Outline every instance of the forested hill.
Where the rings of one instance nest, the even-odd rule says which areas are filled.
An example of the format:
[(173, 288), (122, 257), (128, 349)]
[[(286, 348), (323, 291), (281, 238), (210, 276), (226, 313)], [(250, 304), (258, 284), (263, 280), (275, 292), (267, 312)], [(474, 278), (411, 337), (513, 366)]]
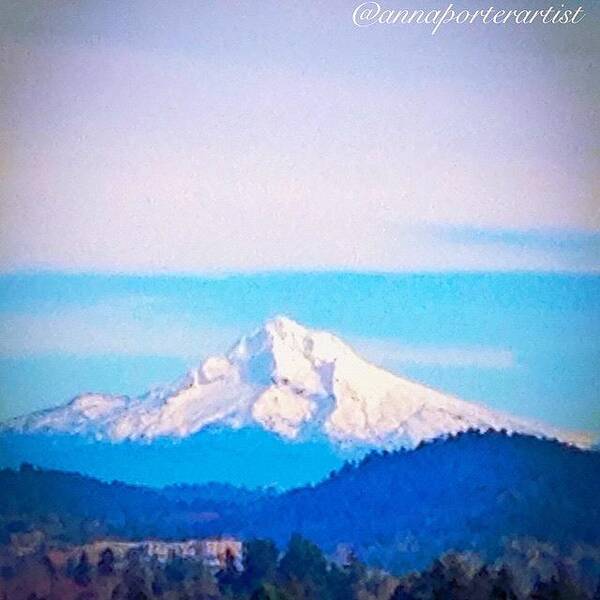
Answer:
[(8, 541), (12, 532), (37, 528), (43, 530), (54, 542), (81, 543), (104, 537), (117, 537), (134, 540), (149, 537), (175, 539), (219, 533), (224, 522), (239, 529), (238, 519), (244, 512), (246, 504), (268, 497), (272, 492), (268, 490), (249, 490), (218, 483), (198, 485), (170, 486), (162, 489), (131, 485), (118, 482), (107, 483), (76, 473), (39, 469), (30, 465), (22, 465), (18, 471), (8, 469), (0, 470), (0, 541)]
[(338, 544), (351, 544), (362, 558), (398, 571), (424, 566), (448, 549), (475, 550), (492, 559), (507, 539), (528, 536), (563, 546), (579, 544), (600, 545), (600, 453), (584, 451), (555, 442), (527, 436), (469, 432), (455, 437), (424, 444), (414, 450), (370, 455), (357, 465), (348, 465), (324, 482), (278, 495), (209, 485), (161, 490), (101, 482), (78, 475), (24, 468), (19, 471), (0, 471), (0, 504), (4, 539), (12, 531), (33, 526), (44, 529), (54, 539), (78, 540), (117, 534), (129, 538), (152, 536), (176, 538), (220, 534), (268, 537), (283, 545), (292, 532), (298, 532), (320, 544), (326, 551), (333, 551)]
[(600, 544), (600, 454), (533, 437), (490, 432), (483, 434), (469, 432), (455, 437), (421, 445), (417, 450), (368, 455), (358, 466), (349, 465), (319, 485), (291, 491), (281, 496), (263, 501), (249, 520), (248, 534), (261, 533), (281, 542), (291, 531), (298, 531), (328, 549), (341, 542), (351, 544), (363, 556), (400, 570), (423, 566), (448, 548), (474, 550), (494, 556), (504, 539), (520, 536), (530, 536), (564, 545), (575, 543)]

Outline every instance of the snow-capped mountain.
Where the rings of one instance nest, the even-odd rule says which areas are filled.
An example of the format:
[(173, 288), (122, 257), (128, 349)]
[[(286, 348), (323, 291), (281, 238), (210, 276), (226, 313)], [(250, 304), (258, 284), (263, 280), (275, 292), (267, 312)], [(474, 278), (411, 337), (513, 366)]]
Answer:
[(327, 332), (310, 330), (285, 317), (276, 317), (249, 336), (245, 336), (224, 356), (211, 357), (175, 384), (155, 389), (138, 398), (94, 394), (80, 395), (66, 405), (14, 419), (5, 424), (5, 430), (27, 433), (37, 432), (78, 434), (116, 441), (131, 440), (150, 440), (161, 437), (185, 438), (213, 425), (237, 429), (247, 426), (257, 426), (291, 440), (307, 439), (314, 435), (325, 436), (337, 445), (376, 447), (413, 446), (424, 440), (469, 429), (485, 430), (490, 429), (533, 434), (578, 444), (586, 444), (584, 439), (444, 394), (386, 371), (364, 360), (337, 337)]

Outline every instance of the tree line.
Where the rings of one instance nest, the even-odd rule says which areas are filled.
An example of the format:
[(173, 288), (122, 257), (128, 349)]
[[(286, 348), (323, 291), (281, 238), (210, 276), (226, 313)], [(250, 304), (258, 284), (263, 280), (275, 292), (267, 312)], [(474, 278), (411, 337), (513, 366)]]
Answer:
[[(600, 600), (600, 580), (593, 582), (576, 569), (571, 559), (555, 558), (550, 567), (539, 565), (534, 570), (529, 562), (518, 565), (507, 556), (506, 561), (486, 564), (476, 555), (465, 553), (446, 553), (424, 570), (397, 577), (376, 568), (368, 567), (349, 551), (341, 562), (327, 558), (318, 546), (299, 535), (293, 535), (282, 552), (271, 540), (255, 539), (244, 543), (241, 565), (232, 554), (227, 555), (220, 569), (212, 570), (199, 560), (171, 555), (165, 562), (133, 548), (119, 559), (108, 544), (93, 563), (85, 551), (61, 565), (53, 562), (51, 553), (42, 551), (26, 556), (13, 556), (11, 561), (3, 554), (0, 576), (0, 599), (9, 600), (439, 600)], [(540, 556), (540, 547), (531, 546), (532, 555)]]

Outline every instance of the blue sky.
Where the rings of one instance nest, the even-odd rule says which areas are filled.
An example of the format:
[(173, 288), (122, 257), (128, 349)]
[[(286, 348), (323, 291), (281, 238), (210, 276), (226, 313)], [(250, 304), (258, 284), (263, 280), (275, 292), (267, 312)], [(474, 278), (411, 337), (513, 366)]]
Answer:
[(40, 274), (2, 276), (0, 298), (0, 388), (3, 418), (61, 402), (84, 390), (134, 394), (172, 380), (210, 354), (225, 352), (238, 338), (277, 313), (286, 314), (309, 326), (333, 330), (369, 359), (393, 371), (472, 400), (565, 427), (590, 430), (600, 434), (600, 416), (598, 412), (600, 347), (599, 277), (543, 274), (436, 274), (275, 273), (254, 275), (211, 277), (154, 277)]
[[(598, 2), (582, 0), (587, 16), (574, 26), (445, 27), (433, 38), (423, 27), (353, 27), (354, 2), (215, 2), (134, 0), (124, 3), (21, 0), (0, 5), (0, 115), (3, 146), (0, 161), (0, 417), (7, 417), (63, 401), (84, 390), (136, 393), (175, 377), (208, 354), (221, 351), (269, 316), (282, 312), (310, 326), (332, 329), (378, 364), (470, 399), (563, 426), (600, 431), (598, 278), (600, 250), (598, 77), (592, 61), (599, 51)], [(487, 7), (486, 0), (471, 0), (469, 8)], [(419, 7), (438, 7), (434, 0), (422, 0)], [(533, 0), (530, 7), (546, 7), (545, 0)], [(506, 9), (521, 3), (505, 0)]]

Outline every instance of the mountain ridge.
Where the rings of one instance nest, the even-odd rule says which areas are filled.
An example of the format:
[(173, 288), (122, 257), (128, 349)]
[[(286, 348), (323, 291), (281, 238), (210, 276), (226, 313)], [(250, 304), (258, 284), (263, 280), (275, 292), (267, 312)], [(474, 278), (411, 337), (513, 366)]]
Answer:
[(243, 337), (224, 356), (212, 356), (173, 384), (155, 388), (138, 397), (89, 393), (77, 396), (67, 404), (10, 420), (3, 425), (3, 430), (24, 433), (68, 433), (115, 441), (152, 441), (158, 438), (184, 438), (216, 425), (233, 429), (258, 426), (289, 441), (301, 441), (317, 434), (326, 436), (332, 443), (340, 446), (378, 448), (413, 447), (422, 441), (471, 429), (482, 431), (500, 429), (546, 437), (584, 446), (589, 443), (585, 436), (569, 433), (460, 399), (391, 373), (362, 359), (351, 347), (329, 332), (309, 329), (284, 316), (276, 316), (249, 335)]

